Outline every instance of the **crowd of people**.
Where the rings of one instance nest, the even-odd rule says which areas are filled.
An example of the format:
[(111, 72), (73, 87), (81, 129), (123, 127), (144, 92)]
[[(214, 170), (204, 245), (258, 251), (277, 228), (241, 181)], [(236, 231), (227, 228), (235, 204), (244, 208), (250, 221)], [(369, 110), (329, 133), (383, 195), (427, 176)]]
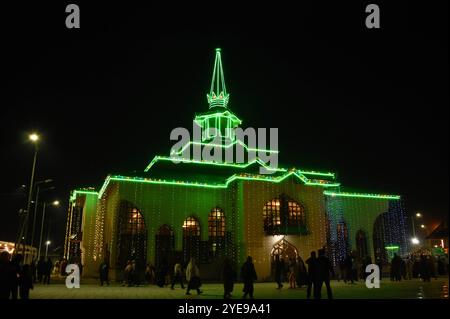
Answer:
[[(63, 277), (67, 276), (65, 270), (68, 263), (67, 259), (58, 260), (54, 265), (51, 258), (40, 257), (38, 261), (34, 258), (29, 264), (25, 264), (22, 254), (16, 254), (12, 255), (5, 251), (0, 253), (0, 299), (29, 299), (30, 290), (34, 289), (34, 285), (37, 284), (49, 285), (52, 277)], [(80, 274), (81, 272), (81, 263), (77, 263), (80, 267)]]
[[(283, 283), (288, 283), (290, 289), (306, 287), (306, 298), (321, 299), (323, 286), (325, 286), (328, 298), (332, 299), (333, 294), (330, 283), (332, 278), (352, 284), (360, 280), (364, 280), (368, 274), (365, 270), (367, 265), (372, 263), (370, 257), (361, 259), (355, 253), (351, 252), (336, 265), (337, 273), (335, 273), (332, 263), (326, 255), (325, 249), (311, 252), (310, 257), (305, 261), (299, 256), (285, 260), (280, 255), (275, 255), (272, 266), (276, 289), (283, 289)], [(0, 256), (0, 299), (17, 299), (20, 295), (20, 299), (28, 299), (30, 290), (34, 288), (35, 283), (50, 284), (50, 277), (55, 276), (63, 277), (67, 275), (65, 271), (69, 261), (65, 259), (57, 261), (54, 265), (49, 257), (46, 261), (42, 256), (38, 262), (34, 260), (29, 264), (24, 265), (22, 255), (18, 254), (12, 256), (6, 252), (2, 252)], [(170, 286), (172, 290), (177, 285), (186, 290), (186, 295), (190, 295), (192, 290), (200, 294), (204, 291), (200, 289), (202, 284), (199, 266), (195, 258), (191, 258), (185, 268), (180, 260), (176, 260), (171, 267), (165, 259), (156, 267), (149, 263), (142, 267), (134, 260), (129, 260), (123, 270), (123, 279), (122, 286), (134, 287), (144, 284), (154, 284), (160, 287)], [(445, 255), (437, 256), (421, 251), (408, 255), (404, 259), (395, 253), (389, 264), (383, 265), (378, 259), (376, 263), (380, 268), (380, 273), (383, 274), (383, 268), (388, 271), (392, 281), (410, 280), (417, 277), (426, 282), (438, 276), (448, 274), (448, 259)], [(229, 257), (224, 259), (221, 274), (225, 299), (231, 299), (235, 282), (240, 279), (243, 283), (243, 298), (254, 298), (254, 282), (258, 279), (252, 257), (248, 256), (238, 273)], [(101, 286), (110, 285), (109, 274), (110, 264), (105, 259), (100, 265), (98, 271)], [(183, 283), (185, 278), (187, 286)], [(80, 263), (80, 273), (82, 268)]]

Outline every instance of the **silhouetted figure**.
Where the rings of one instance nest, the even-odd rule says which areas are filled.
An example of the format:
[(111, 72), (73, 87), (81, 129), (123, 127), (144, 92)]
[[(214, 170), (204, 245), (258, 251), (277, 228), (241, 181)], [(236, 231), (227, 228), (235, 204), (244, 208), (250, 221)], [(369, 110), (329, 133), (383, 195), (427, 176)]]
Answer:
[(421, 279), (425, 282), (429, 282), (431, 278), (431, 274), (428, 261), (426, 256), (422, 254), (420, 257), (420, 275)]
[(15, 277), (10, 279), (12, 279), (11, 292), (12, 299), (18, 299), (19, 281), (20, 276), (22, 272), (22, 269), (21, 264), (23, 260), (23, 256), (20, 254), (16, 254), (18, 255), (13, 255), (11, 262), (14, 271)]
[(4, 250), (0, 255), (0, 299), (9, 299), (12, 294), (14, 290), (14, 284), (17, 279), (17, 275), (14, 267), (10, 259), (10, 254)]
[(35, 283), (36, 283), (37, 278), (36, 274), (37, 268), (36, 261), (34, 258), (30, 264), (30, 273), (32, 278), (32, 282)]
[(311, 290), (313, 287), (314, 291), (318, 288), (316, 288), (317, 274), (317, 263), (316, 252), (312, 250), (310, 258), (309, 257), (306, 261), (307, 266), (308, 264), (308, 278), (307, 295), (307, 299), (310, 299), (311, 295)]
[(34, 288), (33, 285), (31, 270), (29, 265), (24, 265), (19, 279), (19, 289), (20, 299), (29, 299), (29, 291)]
[(166, 284), (166, 277), (168, 273), (169, 269), (168, 268), (168, 264), (167, 260), (164, 259), (158, 266), (156, 272), (156, 285), (160, 287), (164, 287)]
[(308, 275), (307, 270), (305, 264), (303, 260), (299, 255), (297, 258), (296, 267), (297, 265), (297, 273), (296, 278), (297, 282), (297, 286), (300, 288), (304, 285), (305, 285), (307, 286), (308, 282)]
[(155, 278), (155, 269), (153, 265), (148, 263), (147, 262), (145, 273), (145, 280), (147, 284), (151, 284), (154, 282)]
[(392, 258), (391, 265), (391, 276), (394, 281), (401, 281), (401, 277), (402, 259), (395, 253), (394, 252), (394, 257)]
[(230, 299), (231, 297), (231, 293), (233, 292), (235, 277), (236, 279), (236, 273), (231, 262), (229, 258), (225, 258), (223, 267), (222, 272), (222, 276), (224, 287), (224, 299)]
[(290, 288), (296, 288), (296, 281), (297, 267), (296, 263), (293, 258), (290, 258), (289, 261), (289, 271), (288, 275)]
[(243, 292), (244, 292), (243, 299), (247, 298), (247, 294), (252, 300), (254, 297), (254, 281), (258, 280), (257, 279), (257, 276), (256, 271), (254, 265), (252, 261), (252, 257), (248, 256), (246, 261), (243, 265), (241, 269), (241, 277), (243, 281), (244, 285)]
[(349, 253), (344, 260), (345, 268), (345, 277), (344, 282), (350, 281), (352, 285), (354, 283), (353, 270), (353, 260), (351, 255)]
[(186, 278), (188, 282), (188, 285), (186, 295), (190, 295), (190, 290), (194, 289), (197, 290), (198, 295), (199, 294), (203, 293), (200, 289), (201, 286), (200, 273), (199, 269), (194, 258), (191, 258), (191, 259), (186, 269)]
[(321, 290), (324, 282), (326, 286), (328, 299), (332, 299), (332, 292), (330, 284), (330, 274), (334, 275), (334, 271), (331, 263), (329, 259), (325, 254), (325, 250), (321, 249), (319, 251), (319, 256), (316, 261), (317, 271), (316, 281), (315, 285), (318, 287), (314, 289), (315, 295), (315, 299), (321, 299)]
[(279, 255), (277, 255), (279, 254), (275, 255), (275, 281), (277, 284), (277, 289), (281, 289), (283, 286), (282, 282), (282, 278), (284, 270), (284, 262), (281, 261)]
[(40, 257), (40, 258), (37, 264), (37, 279), (39, 283), (43, 283), (43, 279), (45, 272), (46, 267), (46, 263), (44, 257)]
[(132, 262), (129, 260), (126, 265), (124, 271), (124, 281), (122, 285), (124, 286), (126, 285), (129, 287), (131, 287), (133, 283), (133, 269)]
[(109, 265), (107, 261), (105, 260), (100, 264), (99, 268), (100, 284), (102, 286), (103, 286), (105, 282), (109, 287)]
[(184, 289), (184, 286), (182, 276), (182, 266), (180, 262), (178, 261), (177, 261), (174, 266), (174, 271), (172, 279), (171, 289), (174, 289), (174, 285), (178, 282), (180, 283), (182, 289)]
[(43, 281), (44, 279), (44, 284), (50, 285), (51, 273), (53, 268), (53, 264), (50, 258), (48, 258), (48, 259), (45, 263), (44, 272), (44, 276)]

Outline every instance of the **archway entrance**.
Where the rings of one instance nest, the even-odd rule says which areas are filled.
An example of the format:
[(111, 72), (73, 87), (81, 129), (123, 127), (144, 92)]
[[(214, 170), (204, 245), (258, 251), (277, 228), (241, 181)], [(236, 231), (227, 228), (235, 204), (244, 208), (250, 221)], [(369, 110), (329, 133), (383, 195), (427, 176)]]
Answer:
[(274, 273), (275, 269), (275, 259), (277, 255), (279, 256), (280, 260), (283, 260), (285, 264), (285, 268), (286, 266), (287, 268), (289, 261), (291, 258), (295, 260), (298, 256), (298, 251), (296, 247), (285, 239), (284, 238), (279, 241), (275, 243), (271, 251), (271, 268), (272, 274)]

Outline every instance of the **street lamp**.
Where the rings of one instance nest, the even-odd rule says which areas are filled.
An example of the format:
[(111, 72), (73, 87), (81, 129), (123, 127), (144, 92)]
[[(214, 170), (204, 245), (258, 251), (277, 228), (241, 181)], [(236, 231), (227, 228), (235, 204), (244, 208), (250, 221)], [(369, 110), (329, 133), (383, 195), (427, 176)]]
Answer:
[[(45, 216), (45, 210), (48, 203), (44, 202), (43, 203), (43, 209), (41, 225), (40, 236), (39, 246), (38, 253), (38, 261), (40, 258), (42, 243), (42, 239), (43, 231)], [(56, 200), (51, 203), (50, 204), (50, 205), (55, 206), (59, 206), (59, 202), (60, 201)], [(47, 245), (47, 250), (48, 248), (48, 243)], [(49, 243), (48, 240), (47, 242)]]
[[(30, 182), (28, 198), (27, 203), (27, 207), (23, 221), (25, 221), (21, 228), (19, 232), (18, 243), (17, 248), (18, 252), (23, 239), (23, 252), (23, 256), (25, 256), (25, 246), (26, 238), (28, 230), (28, 220), (31, 203), (33, 188), (35, 171), (38, 149), (38, 144), (39, 136), (36, 132), (29, 135), (29, 139), (34, 145), (34, 154)], [(21, 237), (25, 237), (24, 239)]]
[[(45, 180), (39, 181), (34, 184), (34, 185), (36, 189), (36, 195), (35, 200), (34, 211), (32, 227), (32, 232), (30, 245), (33, 247), (34, 245), (35, 228), (37, 212), (39, 196), (40, 190), (41, 190), (40, 185), (50, 183), (54, 181), (51, 179), (47, 179)], [(48, 187), (50, 188), (45, 188), (44, 190), (54, 189), (56, 187)]]
[(414, 236), (411, 240), (411, 242), (415, 245), (419, 244), (421, 242), (415, 237)]
[(423, 229), (427, 227), (423, 224), (422, 224), (419, 226)]
[(422, 214), (418, 212), (417, 214), (416, 212), (416, 217), (420, 218), (421, 216), (422, 218)]
[(46, 248), (45, 259), (49, 258), (48, 257), (48, 246), (52, 243), (50, 241), (46, 241)]

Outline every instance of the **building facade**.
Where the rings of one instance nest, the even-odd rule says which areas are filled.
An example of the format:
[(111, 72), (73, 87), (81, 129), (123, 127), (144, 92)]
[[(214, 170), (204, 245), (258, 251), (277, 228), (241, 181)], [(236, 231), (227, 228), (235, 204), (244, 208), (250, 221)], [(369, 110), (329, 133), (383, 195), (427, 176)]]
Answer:
[[(278, 151), (269, 149), (257, 149), (244, 143), (234, 131), (243, 123), (229, 108), (229, 94), (226, 90), (220, 52), (217, 48), (210, 92), (207, 96), (209, 110), (195, 116), (194, 122), (198, 127), (198, 136), (170, 152), (170, 156), (156, 156), (144, 170), (138, 173), (109, 175), (100, 188), (77, 189), (71, 193), (66, 232), (65, 257), (70, 261), (82, 261), (84, 276), (97, 276), (100, 263), (105, 260), (109, 262), (113, 278), (121, 280), (126, 262), (133, 259), (141, 270), (148, 262), (156, 266), (172, 265), (177, 259), (185, 263), (192, 257), (198, 258), (203, 278), (220, 279), (220, 268), (225, 257), (230, 258), (238, 268), (248, 256), (252, 256), (260, 280), (271, 279), (274, 257), (278, 255), (285, 259), (300, 257), (305, 260), (311, 251), (325, 248), (335, 265), (351, 252), (360, 258), (386, 261), (393, 252), (405, 254), (407, 250), (405, 215), (399, 195), (356, 193), (346, 192), (332, 172), (309, 171), (296, 168), (272, 167), (262, 160), (260, 154), (278, 155)], [(244, 155), (245, 162), (237, 161), (237, 154)], [(201, 160), (195, 154), (205, 155)]]

